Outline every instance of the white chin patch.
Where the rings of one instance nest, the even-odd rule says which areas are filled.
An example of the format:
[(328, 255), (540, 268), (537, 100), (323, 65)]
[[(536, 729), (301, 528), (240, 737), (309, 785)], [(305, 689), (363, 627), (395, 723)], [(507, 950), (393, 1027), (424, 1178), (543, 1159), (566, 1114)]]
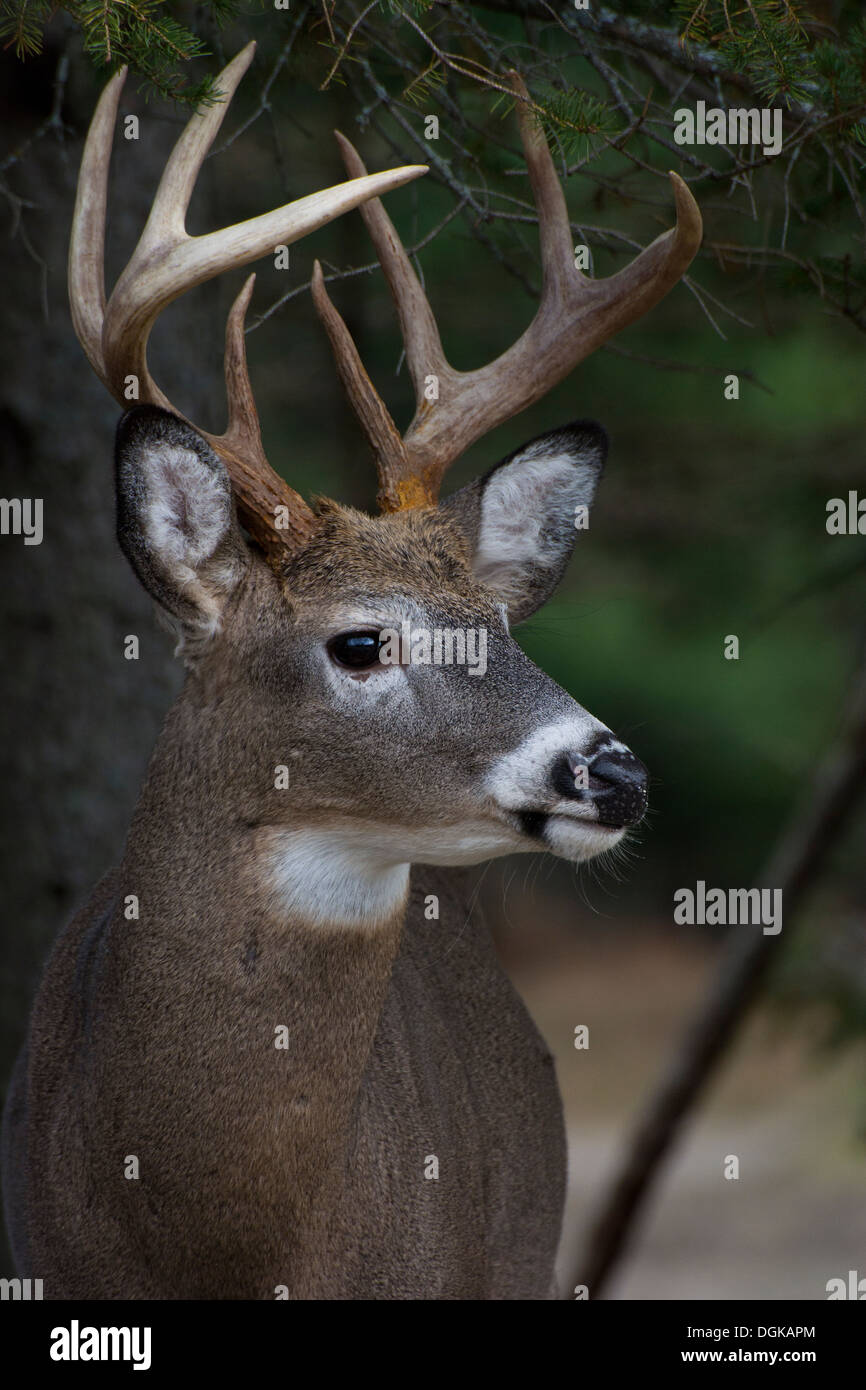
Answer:
[(373, 823), (344, 823), (329, 830), (265, 827), (256, 832), (254, 860), (257, 885), (275, 916), (317, 927), (346, 928), (377, 928), (405, 909), (411, 863), (445, 866), (467, 866), (513, 851), (532, 848), (511, 826), (479, 821), (456, 826), (434, 826), (413, 829)]
[(550, 815), (545, 823), (542, 843), (557, 856), (575, 863), (587, 861), (612, 848), (621, 841), (625, 833), (625, 828), (605, 827), (596, 823), (562, 815)]
[(405, 907), (409, 883), (409, 863), (397, 861), (366, 842), (362, 832), (265, 827), (255, 833), (255, 873), (272, 915), (316, 927), (347, 928), (374, 928), (387, 922)]

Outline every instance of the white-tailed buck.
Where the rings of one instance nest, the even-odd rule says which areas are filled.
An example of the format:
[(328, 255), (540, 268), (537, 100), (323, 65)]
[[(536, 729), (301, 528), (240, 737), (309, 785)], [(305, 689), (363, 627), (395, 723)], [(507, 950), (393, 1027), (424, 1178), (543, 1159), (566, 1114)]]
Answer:
[[(470, 485), (437, 503), (444, 471), (473, 441), (541, 397), (595, 348), (655, 305), (683, 274), (700, 243), (700, 213), (682, 181), (672, 174), (678, 223), (610, 279), (588, 279), (576, 269), (565, 199), (521, 79), (510, 75), (539, 222), (543, 288), (538, 314), (521, 338), (489, 366), (459, 373), (446, 361), (431, 308), (382, 204), (374, 196), (425, 172), (417, 166), (368, 177), (349, 142), (339, 139), (350, 182), (234, 228), (190, 239), (183, 224), (195, 177), (227, 106), (222, 102), (193, 118), (172, 154), (141, 240), (106, 305), (102, 269), (108, 159), (122, 78), (113, 78), (99, 103), (83, 157), (69, 261), (73, 322), (92, 366), (119, 402), (134, 376), (141, 401), (121, 419), (115, 452), (119, 541), (136, 574), (175, 625), (189, 674), (158, 741), (121, 860), (59, 939), (45, 971), (6, 1112), (6, 1208), (19, 1275), (44, 1279), (45, 1298), (549, 1298), (566, 1180), (564, 1128), (552, 1057), (497, 961), (487, 930), (471, 909), (461, 866), (522, 850), (582, 861), (613, 847), (646, 810), (646, 773), (634, 754), (524, 656), (509, 630), (545, 603), (564, 571), (575, 539), (575, 509), (591, 503), (606, 452), (603, 429), (581, 420), (534, 439)], [(316, 266), (312, 291), (344, 384), (377, 458), (382, 515), (373, 518), (328, 501), (311, 508), (266, 463), (245, 364), (243, 325), (252, 277), (231, 309), (225, 349), (230, 425), (220, 438), (202, 433), (176, 413), (147, 372), (147, 334), (161, 309), (187, 288), (295, 239), (359, 204), (398, 310), (417, 413), (402, 438), (370, 381)], [(485, 634), (485, 665), (460, 662), (461, 636)], [(219, 79), (228, 99), (252, 55), (245, 49)], [(409, 636), (395, 659), (384, 660), (385, 629)], [(438, 400), (426, 400), (428, 378), (438, 378)]]

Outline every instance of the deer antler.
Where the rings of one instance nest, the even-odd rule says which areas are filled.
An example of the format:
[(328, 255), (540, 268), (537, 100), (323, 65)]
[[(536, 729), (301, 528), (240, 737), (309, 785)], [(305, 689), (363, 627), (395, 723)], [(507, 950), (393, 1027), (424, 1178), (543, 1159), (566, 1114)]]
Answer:
[[(252, 59), (256, 44), (250, 42), (221, 73), (218, 81), (225, 99), (192, 116), (168, 160), (143, 233), (107, 304), (104, 283), (104, 246), (108, 174), (114, 126), (126, 68), (116, 74), (105, 87), (90, 127), (81, 163), (69, 255), (69, 292), (74, 329), (96, 373), (120, 404), (129, 404), (125, 389), (130, 376), (138, 380), (138, 400), (175, 410), (148, 372), (147, 339), (160, 312), (183, 292), (231, 268), (244, 265), (281, 244), (290, 244), (368, 199), (396, 188), (426, 172), (426, 166), (408, 166), (374, 175), (366, 175), (315, 193), (248, 221), (194, 238), (186, 232), (185, 219), (196, 178), (241, 79)], [(314, 530), (315, 516), (305, 502), (268, 464), (263, 450), (258, 419), (248, 375), (244, 342), (244, 320), (256, 276), (248, 277), (229, 314), (226, 333), (225, 376), (230, 422), (221, 437), (200, 431), (226, 463), (243, 523), (272, 561), (304, 543)], [(286, 508), (279, 529), (275, 523), (276, 507)]]
[[(605, 279), (591, 279), (575, 268), (572, 236), (565, 199), (544, 134), (533, 115), (528, 91), (516, 71), (509, 74), (516, 97), (521, 138), (538, 214), (543, 283), (540, 304), (532, 323), (518, 340), (496, 360), (470, 373), (457, 371), (447, 362), (432, 309), (391, 221), (378, 199), (360, 207), (396, 306), (416, 398), (416, 414), (403, 438), (367, 376), (346, 325), (329, 299), (318, 261), (314, 269), (312, 289), (316, 309), (327, 331), (346, 392), (376, 455), (381, 509), (391, 511), (435, 502), (445, 469), (477, 439), (539, 399), (602, 343), (651, 309), (680, 279), (699, 248), (703, 229), (699, 208), (681, 177), (670, 172), (677, 212), (677, 226), (661, 235), (622, 270)], [(348, 140), (336, 133), (348, 174), (362, 176), (365, 166)], [(438, 401), (424, 397), (427, 377), (438, 377)]]

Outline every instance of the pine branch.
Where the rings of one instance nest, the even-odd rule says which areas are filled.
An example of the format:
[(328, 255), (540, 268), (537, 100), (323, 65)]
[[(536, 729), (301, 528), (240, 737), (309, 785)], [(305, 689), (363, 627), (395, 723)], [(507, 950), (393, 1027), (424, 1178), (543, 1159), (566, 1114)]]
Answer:
[[(85, 50), (97, 66), (116, 69), (124, 63), (144, 79), (147, 91), (194, 108), (210, 104), (218, 97), (212, 76), (193, 83), (184, 69), (190, 62), (209, 55), (205, 41), (171, 12), (179, 7), (174, 0), (55, 0), (0, 0), (0, 39), (22, 59), (36, 55), (42, 50), (45, 28), (57, 10), (65, 12), (81, 32)], [(239, 14), (244, 0), (204, 0), (200, 14), (219, 28)]]

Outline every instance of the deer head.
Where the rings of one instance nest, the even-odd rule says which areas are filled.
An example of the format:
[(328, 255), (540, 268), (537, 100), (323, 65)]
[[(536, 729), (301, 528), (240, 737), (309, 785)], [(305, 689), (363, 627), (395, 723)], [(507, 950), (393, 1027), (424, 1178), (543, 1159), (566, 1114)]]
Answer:
[[(368, 176), (350, 143), (338, 136), (350, 181), (242, 225), (199, 238), (187, 237), (183, 219), (197, 171), (226, 109), (223, 103), (193, 118), (171, 157), (144, 233), (107, 306), (101, 282), (108, 155), (121, 78), (111, 81), (96, 112), (83, 161), (69, 265), (75, 327), (96, 372), (120, 401), (130, 373), (139, 380), (141, 402), (120, 421), (116, 453), (119, 539), (138, 577), (178, 628), (190, 675), (165, 737), (171, 743), (151, 794), (160, 796), (160, 833), (169, 845), (198, 825), (245, 837), (259, 890), (276, 909), (322, 924), (371, 924), (388, 917), (405, 896), (410, 863), (465, 864), (508, 852), (545, 849), (577, 862), (613, 846), (646, 811), (646, 771), (628, 748), (527, 659), (509, 631), (545, 603), (565, 570), (574, 542), (576, 509), (591, 505), (607, 449), (601, 427), (582, 420), (538, 437), (441, 503), (436, 499), (446, 468), (474, 441), (538, 399), (602, 342), (649, 310), (681, 277), (701, 242), (701, 216), (683, 181), (671, 173), (678, 222), (616, 275), (596, 281), (577, 271), (564, 195), (521, 79), (511, 74), (521, 137), (539, 217), (543, 288), (538, 312), (523, 336), (495, 361), (472, 372), (456, 372), (445, 358), (431, 307), (377, 195), (421, 174), (419, 166)], [(250, 277), (231, 310), (226, 337), (227, 432), (210, 437), (174, 412), (146, 369), (147, 334), (161, 308), (188, 287), (304, 234), (359, 205), (396, 304), (417, 399), (416, 416), (402, 437), (372, 384), (315, 265), (312, 296), (335, 353), (337, 369), (377, 459), (382, 516), (370, 517), (330, 501), (309, 507), (266, 463), (244, 357), (243, 322), (253, 285)], [(251, 58), (250, 45), (219, 79), (229, 97)], [(425, 383), (438, 380), (438, 400), (427, 400)]]

